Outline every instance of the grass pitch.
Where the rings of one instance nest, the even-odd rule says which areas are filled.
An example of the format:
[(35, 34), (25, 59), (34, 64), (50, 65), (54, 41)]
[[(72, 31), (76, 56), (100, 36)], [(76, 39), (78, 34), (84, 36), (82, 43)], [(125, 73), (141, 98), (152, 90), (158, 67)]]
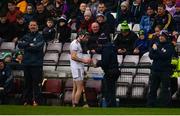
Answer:
[(31, 106), (10, 105), (0, 105), (0, 115), (175, 115), (180, 114), (180, 108), (126, 108), (122, 107), (116, 108), (80, 108), (82, 107), (74, 108), (66, 106), (65, 107), (61, 106), (39, 106), (35, 107)]

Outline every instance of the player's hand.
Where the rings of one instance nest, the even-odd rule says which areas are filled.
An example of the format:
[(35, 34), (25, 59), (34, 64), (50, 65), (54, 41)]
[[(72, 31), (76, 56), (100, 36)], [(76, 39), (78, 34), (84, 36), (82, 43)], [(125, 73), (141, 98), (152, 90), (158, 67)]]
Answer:
[(87, 59), (83, 59), (82, 62), (86, 64), (91, 64), (92, 61), (91, 58), (85, 58)]

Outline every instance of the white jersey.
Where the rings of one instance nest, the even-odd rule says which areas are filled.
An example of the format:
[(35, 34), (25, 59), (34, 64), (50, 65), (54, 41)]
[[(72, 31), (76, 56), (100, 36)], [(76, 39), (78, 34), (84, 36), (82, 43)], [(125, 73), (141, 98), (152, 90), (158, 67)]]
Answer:
[[(70, 52), (74, 51), (77, 52), (77, 57), (79, 58), (83, 58), (82, 48), (79, 42), (75, 39), (75, 40), (72, 41), (70, 45)], [(84, 68), (84, 64), (80, 62), (76, 61), (75, 61), (70, 58), (70, 60), (71, 70), (72, 68), (75, 69), (80, 68)]]

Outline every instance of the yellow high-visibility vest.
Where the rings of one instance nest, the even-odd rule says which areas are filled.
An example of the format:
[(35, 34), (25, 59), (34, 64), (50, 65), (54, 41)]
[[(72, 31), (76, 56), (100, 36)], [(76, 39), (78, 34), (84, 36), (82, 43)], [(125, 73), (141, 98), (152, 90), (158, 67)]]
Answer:
[(173, 73), (171, 77), (177, 78), (180, 77), (180, 58), (172, 58), (171, 63), (173, 66), (174, 64), (176, 68)]

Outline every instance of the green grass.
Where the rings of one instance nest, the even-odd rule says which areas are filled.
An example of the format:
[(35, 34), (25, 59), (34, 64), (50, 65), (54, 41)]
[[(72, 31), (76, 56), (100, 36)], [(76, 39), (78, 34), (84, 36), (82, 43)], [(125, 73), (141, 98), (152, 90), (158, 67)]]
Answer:
[(14, 114), (19, 115), (35, 115), (33, 114), (40, 115), (74, 115), (72, 114), (79, 115), (110, 115), (108, 114), (115, 115), (132, 115), (130, 114), (139, 115), (154, 115), (152, 114), (161, 115), (173, 115), (180, 114), (180, 108), (125, 108), (121, 107), (117, 108), (74, 108), (70, 107), (54, 106), (39, 106), (35, 107), (29, 106), (11, 105), (0, 105), (0, 115), (10, 115)]

